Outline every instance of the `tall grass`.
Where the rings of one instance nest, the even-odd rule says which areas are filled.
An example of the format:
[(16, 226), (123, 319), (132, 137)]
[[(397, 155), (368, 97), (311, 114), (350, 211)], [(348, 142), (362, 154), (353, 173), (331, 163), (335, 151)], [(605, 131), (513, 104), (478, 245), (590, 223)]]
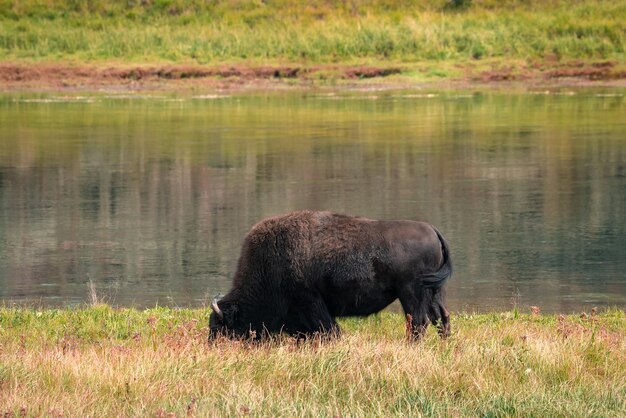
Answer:
[(489, 1), (464, 2), (468, 7), (456, 8), (446, 1), (428, 3), (412, 0), (349, 0), (341, 2), (280, 0), (268, 1), (225, 0), (216, 2), (171, 0), (121, 1), (76, 0), (72, 1), (48, 0), (0, 1), (0, 60), (49, 60), (150, 62), (154, 61), (208, 63), (239, 62), (293, 62), (316, 63), (376, 61), (408, 62), (453, 60), (558, 58), (581, 59), (614, 59), (623, 61), (626, 42), (626, 1), (609, 2), (584, 0), (575, 2), (506, 1), (501, 3)]
[(261, 344), (222, 340), (210, 345), (206, 343), (206, 310), (174, 310), (162, 308), (143, 311), (96, 306), (91, 308), (60, 310), (0, 309), (0, 413), (57, 416), (165, 416), (169, 414), (193, 416), (513, 416), (617, 416), (623, 412), (626, 400), (626, 313), (616, 310), (586, 317), (519, 314), (516, 320), (512, 313), (454, 316), (454, 336), (442, 341), (431, 331), (419, 345), (406, 342), (402, 316), (386, 313), (365, 319), (342, 321), (344, 336), (328, 343), (316, 340), (300, 343), (284, 338)]

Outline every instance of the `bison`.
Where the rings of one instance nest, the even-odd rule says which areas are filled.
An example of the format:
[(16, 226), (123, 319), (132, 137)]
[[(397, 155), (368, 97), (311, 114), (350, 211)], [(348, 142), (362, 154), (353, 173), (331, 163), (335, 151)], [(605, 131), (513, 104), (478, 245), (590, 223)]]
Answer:
[(366, 316), (380, 311), (398, 298), (406, 315), (412, 338), (419, 339), (430, 322), (437, 325), (440, 336), (450, 335), (449, 314), (443, 304), (442, 285), (452, 273), (452, 266), (448, 245), (437, 229), (429, 223), (407, 220), (376, 220), (321, 211), (298, 211), (265, 219), (254, 225), (245, 237), (231, 290), (220, 300), (214, 300), (209, 321), (210, 339), (220, 334), (236, 338), (260, 338), (265, 335), (282, 332), (299, 337), (305, 337), (316, 333), (335, 334), (341, 332), (335, 318), (347, 316)]

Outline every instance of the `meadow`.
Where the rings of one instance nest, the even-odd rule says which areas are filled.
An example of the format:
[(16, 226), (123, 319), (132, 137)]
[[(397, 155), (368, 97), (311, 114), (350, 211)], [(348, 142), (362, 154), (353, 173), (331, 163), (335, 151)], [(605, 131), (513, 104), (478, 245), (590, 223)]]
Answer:
[(304, 342), (279, 337), (263, 344), (223, 340), (207, 343), (207, 309), (158, 308), (143, 310), (113, 308), (104, 304), (89, 307), (58, 309), (0, 308), (0, 412), (6, 416), (485, 416), (489, 417), (506, 416), (622, 416), (626, 406), (626, 312), (617, 309), (573, 315), (542, 315), (536, 307), (533, 313), (513, 312), (453, 315), (453, 336), (441, 341), (432, 328), (419, 344), (407, 342), (402, 315), (387, 312), (364, 319), (341, 320), (344, 336), (331, 342), (314, 339)]
[(414, 0), (346, 0), (342, 1), (252, 0), (185, 1), (179, 0), (20, 0), (0, 0), (0, 61), (33, 63), (54, 62), (113, 64), (117, 65), (167, 63), (206, 65), (230, 64), (234, 65), (295, 64), (299, 65), (332, 64), (406, 65), (402, 70), (409, 74), (416, 69), (410, 65), (427, 62), (436, 64), (421, 70), (433, 77), (447, 77), (462, 74), (458, 66), (481, 67), (485, 63), (503, 65), (540, 67), (546, 63), (579, 60), (592, 62), (607, 60), (623, 65), (626, 40), (626, 1), (581, 0), (577, 1), (495, 0), (440, 0), (429, 2)]
[[(161, 307), (141, 310), (96, 304), (72, 308), (0, 307), (0, 413), (4, 416), (386, 416), (548, 416), (552, 417), (623, 416), (626, 406), (626, 312), (616, 309), (572, 315), (543, 314), (536, 308), (532, 312), (454, 313), (451, 337), (442, 341), (431, 328), (422, 341), (413, 344), (406, 339), (404, 317), (388, 311), (366, 318), (340, 320), (344, 333), (339, 339), (327, 341), (314, 338), (303, 343), (283, 336), (262, 343), (222, 340), (207, 342), (208, 308), (184, 309)], [(564, 71), (597, 74), (624, 79), (626, 39), (626, 1), (556, 0), (437, 0), (430, 2), (414, 0), (185, 0), (0, 0), (0, 88), (3, 82), (3, 65), (91, 65), (95, 68), (172, 65), (257, 67), (264, 66), (324, 67), (310, 73), (319, 78), (336, 76), (334, 66), (370, 65), (385, 68), (399, 68), (404, 76), (443, 79), (495, 68), (508, 68), (506, 74), (565, 66)]]

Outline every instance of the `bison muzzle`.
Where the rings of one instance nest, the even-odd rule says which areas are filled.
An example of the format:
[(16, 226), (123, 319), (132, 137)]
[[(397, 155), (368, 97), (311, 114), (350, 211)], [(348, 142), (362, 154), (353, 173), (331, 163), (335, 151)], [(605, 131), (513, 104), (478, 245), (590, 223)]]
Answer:
[(449, 315), (443, 303), (442, 285), (452, 273), (451, 259), (446, 241), (433, 225), (423, 222), (404, 220), (377, 220), (316, 211), (298, 211), (265, 219), (253, 226), (245, 238), (231, 290), (221, 299), (212, 303), (212, 312), (209, 320), (210, 338), (221, 335), (238, 338), (260, 338), (265, 335), (282, 332), (304, 338), (315, 333), (338, 334), (340, 330), (335, 318), (347, 316), (366, 316), (380, 311), (396, 299), (400, 300), (407, 319), (412, 338), (419, 338), (430, 323), (436, 324), (441, 337), (450, 333)]

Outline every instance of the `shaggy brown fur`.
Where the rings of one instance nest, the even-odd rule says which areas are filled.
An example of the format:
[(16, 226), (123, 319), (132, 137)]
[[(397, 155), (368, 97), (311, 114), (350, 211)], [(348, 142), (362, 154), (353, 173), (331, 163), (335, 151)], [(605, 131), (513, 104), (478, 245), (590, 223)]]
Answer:
[(314, 333), (339, 333), (339, 328), (334, 318), (345, 316), (364, 316), (380, 311), (399, 297), (405, 313), (412, 316), (411, 327), (413, 336), (419, 338), (429, 323), (437, 323), (441, 336), (449, 334), (449, 316), (443, 304), (441, 289), (444, 282), (453, 272), (447, 244), (438, 231), (429, 223), (404, 220), (378, 220), (342, 215), (329, 212), (298, 211), (263, 220), (254, 226), (245, 238), (231, 290), (223, 299), (214, 303), (210, 322), (211, 336), (220, 333), (233, 336), (261, 336), (267, 333), (284, 332), (294, 335), (306, 335)]

